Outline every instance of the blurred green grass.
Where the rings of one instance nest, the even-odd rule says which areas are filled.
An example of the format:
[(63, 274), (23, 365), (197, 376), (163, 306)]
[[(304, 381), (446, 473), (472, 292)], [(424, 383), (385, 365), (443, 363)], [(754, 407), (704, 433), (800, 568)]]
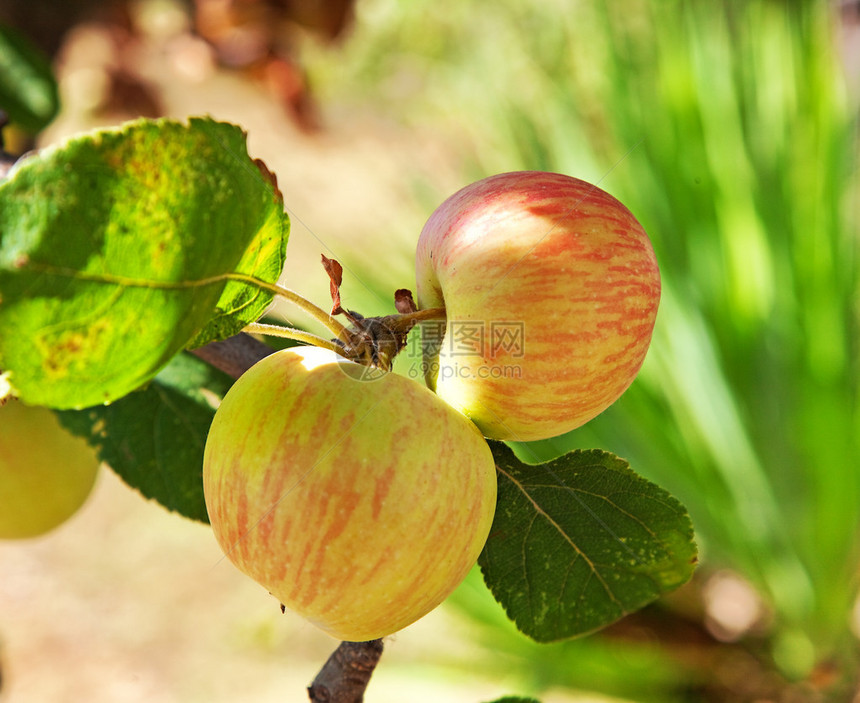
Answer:
[[(653, 346), (639, 378), (623, 398), (599, 418), (567, 436), (517, 449), (549, 458), (574, 447), (601, 446), (628, 458), (635, 469), (676, 494), (691, 511), (703, 553), (703, 569), (731, 568), (758, 588), (773, 614), (761, 661), (789, 681), (803, 679), (832, 664), (844, 686), (856, 678), (857, 642), (848, 625), (856, 596), (860, 539), (860, 419), (857, 412), (858, 364), (858, 198), (856, 106), (843, 81), (837, 48), (838, 9), (824, 2), (634, 0), (623, 5), (559, 0), (446, 3), (367, 0), (353, 39), (341, 51), (309, 60), (319, 90), (374, 105), (392, 119), (445, 134), (459, 150), (463, 184), (494, 172), (525, 168), (560, 171), (594, 181), (627, 204), (652, 236), (665, 283)], [(679, 666), (676, 682), (661, 681), (664, 700), (679, 700), (690, 682)], [(430, 211), (446, 194), (415, 180), (416, 199)], [(535, 665), (566, 650), (540, 650), (525, 643), (519, 653)], [(478, 600), (457, 599), (480, 622)], [(605, 690), (616, 690), (621, 675), (604, 679)]]

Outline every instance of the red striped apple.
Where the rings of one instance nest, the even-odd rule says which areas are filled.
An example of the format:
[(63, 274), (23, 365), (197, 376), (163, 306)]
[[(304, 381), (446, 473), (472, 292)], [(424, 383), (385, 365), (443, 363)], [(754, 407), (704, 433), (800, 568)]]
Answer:
[(441, 603), (473, 567), (487, 537), (495, 509), (497, 479), (490, 448), (475, 426), (423, 386), (403, 376), (370, 370), (318, 347), (278, 351), (254, 365), (228, 391), (214, 417), (205, 448), (203, 473), (205, 500), (215, 537), (229, 559), (292, 610), (340, 640), (365, 641), (388, 635), (414, 622)]
[(46, 533), (63, 523), (79, 510), (92, 491), (98, 472), (99, 462), (93, 449), (82, 439), (75, 437), (63, 429), (52, 411), (44, 407), (30, 406), (16, 400), (10, 400), (4, 405), (0, 405), (0, 539), (11, 539), (35, 537)]
[(538, 440), (557, 436), (582, 425), (606, 409), (627, 389), (640, 369), (649, 345), (660, 298), (660, 276), (655, 256), (647, 233), (624, 205), (598, 187), (566, 175), (541, 172), (513, 172), (492, 176), (466, 187), (449, 197), (431, 216), (420, 234), (416, 258), (418, 307), (446, 307), (445, 324), (424, 324), (425, 379), (438, 395), (473, 420), (486, 437), (507, 440)]

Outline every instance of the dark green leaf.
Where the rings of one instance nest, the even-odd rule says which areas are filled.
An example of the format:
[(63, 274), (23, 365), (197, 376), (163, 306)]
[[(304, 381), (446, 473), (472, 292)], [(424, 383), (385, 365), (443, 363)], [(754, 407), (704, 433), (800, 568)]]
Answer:
[(208, 522), (202, 487), (202, 462), (206, 436), (218, 402), (233, 382), (230, 378), (189, 354), (180, 354), (143, 389), (132, 393), (110, 405), (58, 412), (61, 423), (73, 433), (83, 437), (98, 450), (100, 459), (106, 463), (131, 486), (170, 509), (192, 519)]
[(502, 443), (491, 443), (499, 475), (499, 493), (495, 519), (479, 563), (488, 587), (520, 630), (537, 641), (549, 642), (585, 634), (600, 629), (688, 581), (697, 560), (691, 522), (684, 507), (664, 490), (635, 474), (624, 460), (601, 450), (576, 451), (547, 464), (525, 465)]
[(518, 697), (513, 697), (507, 696), (491, 702), (492, 703), (541, 703), (536, 699), (532, 698)]
[(40, 131), (54, 118), (58, 109), (57, 85), (52, 72), (49, 60), (33, 44), (17, 31), (7, 26), (0, 25), (0, 109), (5, 111), (11, 122), (33, 133)]
[(0, 362), (15, 392), (26, 402), (62, 409), (111, 402), (147, 382), (194, 337), (197, 345), (226, 334), (259, 315), (273, 297), (248, 280), (248, 275), (275, 282), (283, 262), (288, 228), (280, 194), (267, 170), (247, 156), (244, 133), (236, 126), (195, 118), (187, 125), (165, 120), (139, 120), (118, 129), (89, 134), (25, 160), (0, 187)]

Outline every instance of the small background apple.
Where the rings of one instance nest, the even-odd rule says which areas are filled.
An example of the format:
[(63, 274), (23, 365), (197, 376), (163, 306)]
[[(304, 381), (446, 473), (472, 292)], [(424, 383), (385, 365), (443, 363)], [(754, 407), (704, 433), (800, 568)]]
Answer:
[(0, 538), (10, 539), (39, 536), (62, 524), (80, 508), (92, 491), (98, 471), (99, 462), (94, 452), (84, 440), (73, 436), (62, 428), (51, 410), (25, 404), (13, 399), (0, 406)]

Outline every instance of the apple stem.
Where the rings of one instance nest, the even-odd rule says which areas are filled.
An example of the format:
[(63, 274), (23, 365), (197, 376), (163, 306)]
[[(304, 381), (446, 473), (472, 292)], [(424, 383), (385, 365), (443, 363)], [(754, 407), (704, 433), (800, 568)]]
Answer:
[(324, 310), (294, 291), (278, 284), (269, 283), (255, 277), (237, 273), (233, 273), (227, 277), (245, 282), (279, 296), (297, 306), (312, 318), (319, 322), (329, 330), (339, 339), (345, 342), (350, 338), (347, 328), (341, 323)]
[[(411, 328), (419, 322), (433, 320), (446, 320), (446, 308), (432, 308), (399, 313), (379, 318), (366, 318), (345, 310), (341, 310), (353, 325), (353, 329), (348, 328), (328, 313), (296, 292), (282, 286), (264, 281), (253, 276), (240, 273), (230, 273), (227, 278), (244, 282), (278, 296), (294, 304), (333, 333), (337, 339), (332, 341), (316, 335), (289, 327), (252, 323), (245, 327), (245, 332), (283, 337), (334, 351), (348, 359), (370, 365), (380, 364), (384, 368), (389, 368), (391, 360), (400, 350), (405, 343), (405, 338)], [(372, 335), (373, 321), (380, 322), (398, 341), (395, 349), (379, 350), (380, 342)]]
[(250, 334), (257, 334), (280, 337), (294, 340), (302, 343), (327, 349), (335, 352), (342, 356), (346, 356), (343, 347), (331, 341), (307, 332), (293, 328), (270, 324), (254, 322), (246, 325), (243, 331)]
[(428, 308), (423, 310), (419, 310), (415, 312), (400, 314), (396, 316), (398, 320), (403, 321), (421, 322), (431, 320), (442, 320), (446, 319), (446, 309), (443, 307), (439, 308)]

